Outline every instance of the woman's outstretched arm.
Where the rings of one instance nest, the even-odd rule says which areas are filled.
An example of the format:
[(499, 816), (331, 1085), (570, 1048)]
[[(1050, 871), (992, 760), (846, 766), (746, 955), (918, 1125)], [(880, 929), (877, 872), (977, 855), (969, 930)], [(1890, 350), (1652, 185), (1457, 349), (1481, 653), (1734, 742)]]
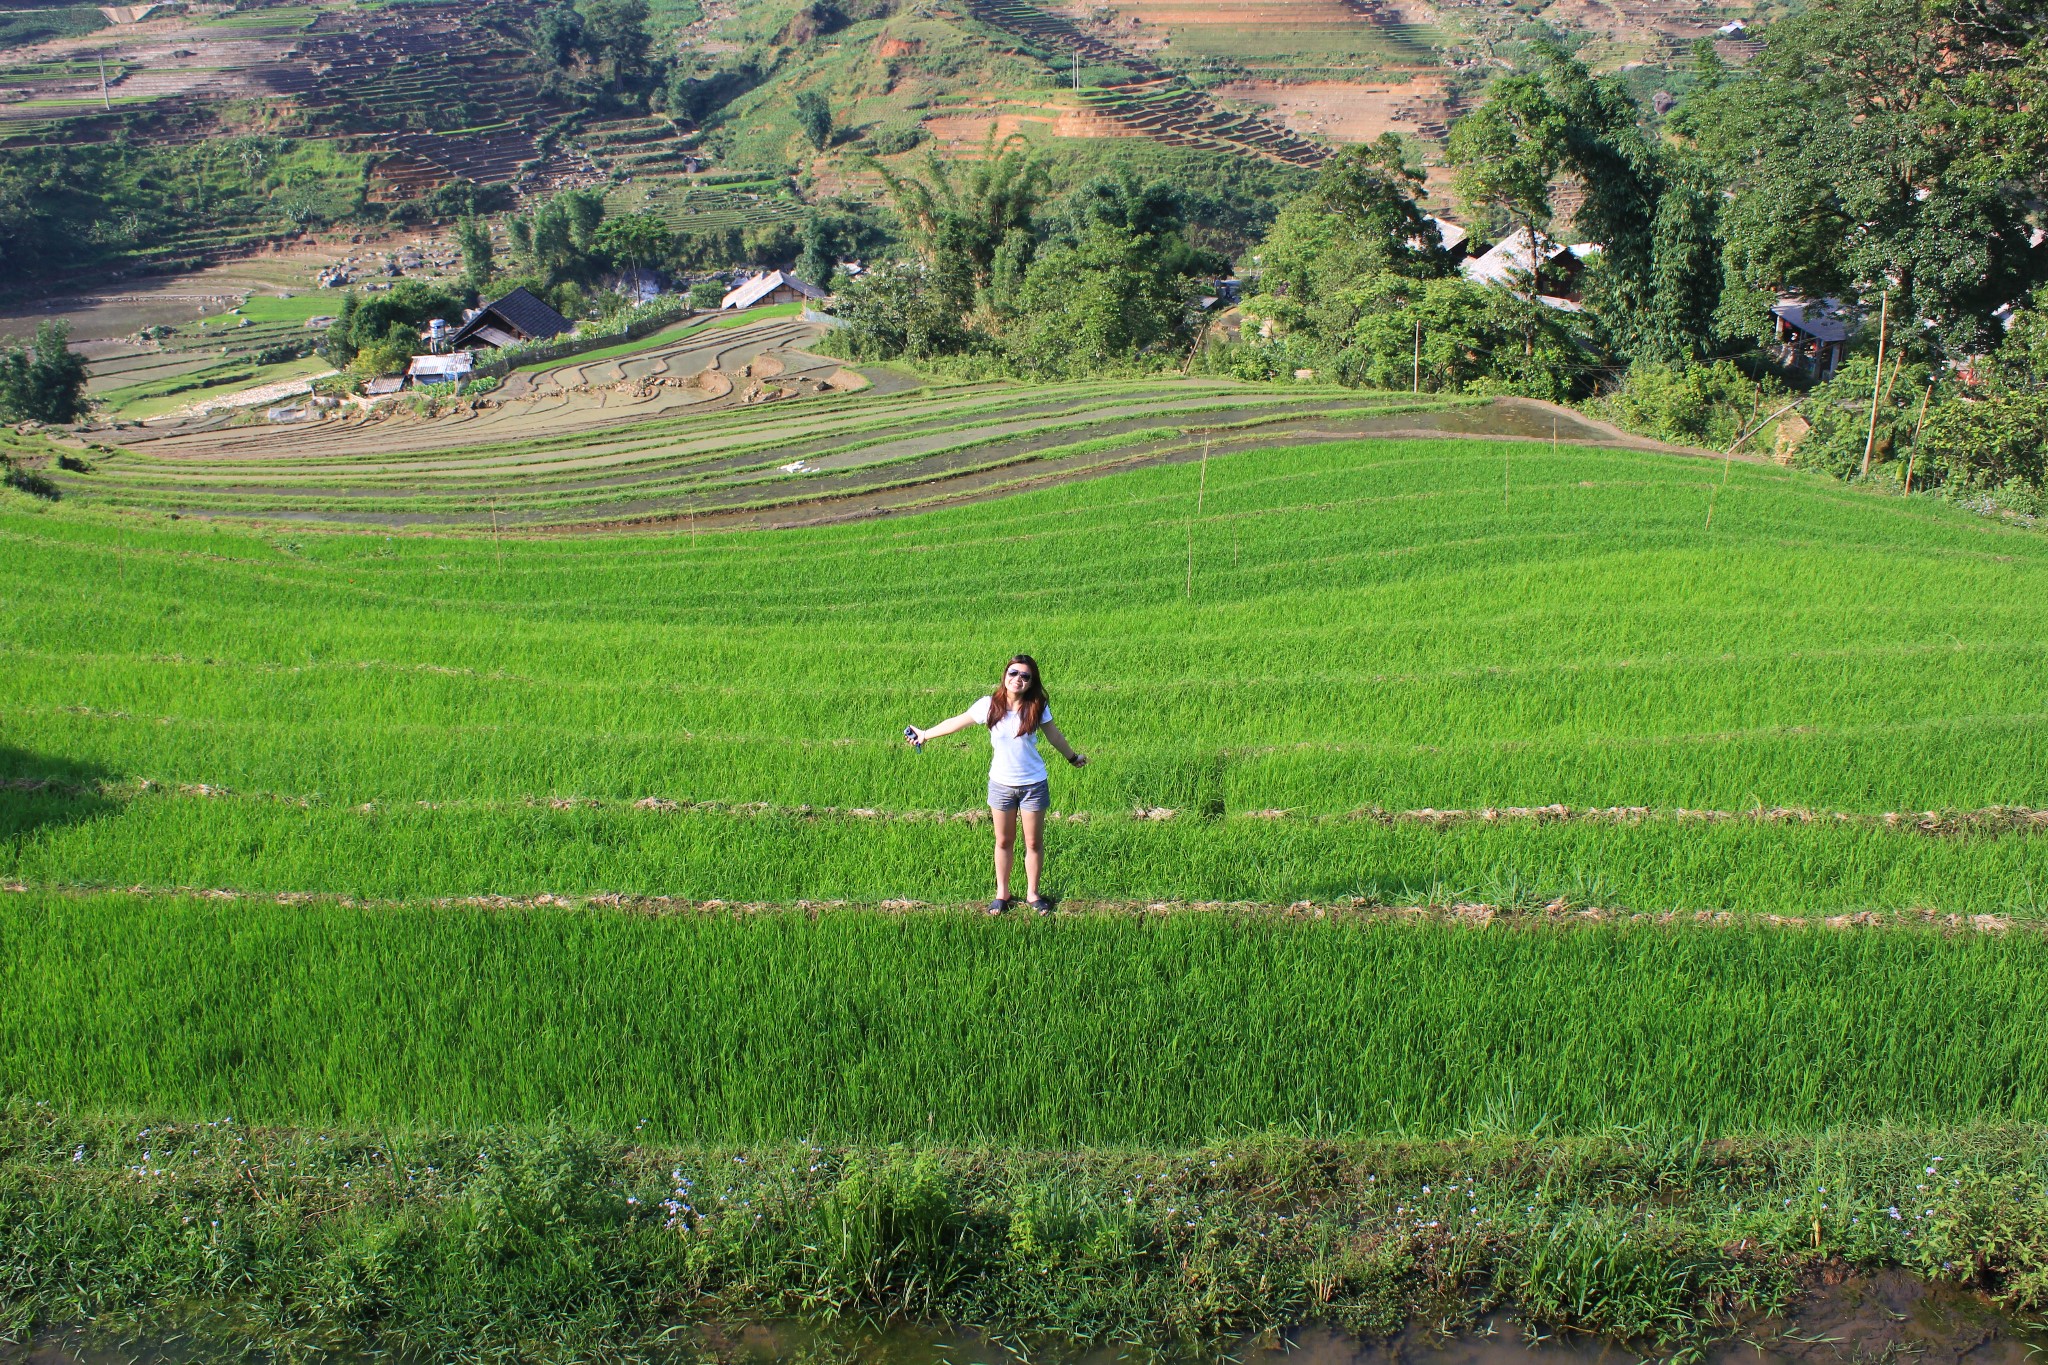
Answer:
[(906, 735), (906, 743), (921, 744), (932, 739), (946, 736), (979, 723), (970, 712), (964, 712), (927, 729), (921, 729), (912, 725), (910, 735)]
[(1057, 725), (1049, 719), (1041, 724), (1041, 731), (1061, 754), (1075, 767), (1085, 766), (1089, 760), (1086, 756), (1074, 750)]

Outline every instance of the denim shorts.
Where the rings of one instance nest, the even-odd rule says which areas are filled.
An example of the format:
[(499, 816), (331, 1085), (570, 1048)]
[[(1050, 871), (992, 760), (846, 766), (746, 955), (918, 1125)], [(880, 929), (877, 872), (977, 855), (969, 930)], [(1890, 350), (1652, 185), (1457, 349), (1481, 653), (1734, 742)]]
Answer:
[(1049, 809), (1049, 782), (1044, 780), (1025, 785), (1009, 785), (991, 779), (988, 786), (987, 803), (992, 811), (1013, 811), (1018, 810), (1043, 812)]

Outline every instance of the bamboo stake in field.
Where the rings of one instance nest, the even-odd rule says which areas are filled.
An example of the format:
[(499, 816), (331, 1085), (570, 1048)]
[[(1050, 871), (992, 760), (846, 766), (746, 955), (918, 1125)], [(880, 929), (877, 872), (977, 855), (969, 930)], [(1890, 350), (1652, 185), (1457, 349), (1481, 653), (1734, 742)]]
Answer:
[(1861, 463), (1860, 477), (1868, 477), (1874, 445), (1874, 437), (1887, 341), (1889, 290), (1884, 293), (1881, 308), (1880, 338), (1873, 383), (1873, 389), (1866, 443)]
[(498, 507), (494, 500), (492, 507), (494, 549), (496, 563), (496, 572), (502, 577), (503, 565), (502, 544), (499, 530)]
[(1206, 486), (1206, 468), (1210, 442), (1205, 438), (1200, 466), (1197, 507), (1194, 514), (1189, 518), (1187, 532), (1187, 561), (1185, 595), (1190, 601), (1192, 596), (1193, 538), (1194, 518), (1200, 514), (1204, 503)]
[(1412, 393), (1419, 394), (1420, 344), (1421, 334), (1421, 323), (1418, 317), (1415, 326)]
[(1733, 445), (1724, 455), (1723, 478), (1717, 486), (1711, 491), (1705, 526), (1706, 530), (1710, 531), (1718, 494), (1721, 489), (1726, 487), (1732, 465)]
[(1929, 402), (1936, 384), (1931, 379), (1923, 396), (1912, 440), (1912, 446), (1905, 478), (1904, 493), (1910, 495), (1915, 465), (1917, 461), (1917, 444), (1922, 430)]

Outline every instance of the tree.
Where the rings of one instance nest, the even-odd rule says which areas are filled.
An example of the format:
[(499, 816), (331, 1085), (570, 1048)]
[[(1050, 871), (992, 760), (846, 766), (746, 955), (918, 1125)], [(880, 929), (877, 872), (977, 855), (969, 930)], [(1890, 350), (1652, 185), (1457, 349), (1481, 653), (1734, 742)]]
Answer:
[(1684, 177), (1669, 182), (1658, 199), (1650, 233), (1651, 244), (1647, 286), (1647, 309), (1637, 314), (1641, 323), (1629, 329), (1632, 356), (1653, 361), (1682, 361), (1707, 357), (1714, 345), (1714, 322), (1721, 294), (1720, 244), (1717, 234), (1718, 195), (1702, 177)]
[(1408, 165), (1400, 139), (1389, 131), (1373, 143), (1349, 146), (1324, 164), (1313, 197), (1321, 208), (1339, 217), (1354, 236), (1369, 244), (1385, 261), (1388, 268), (1404, 273), (1425, 276), (1443, 273), (1447, 263), (1439, 237), (1417, 204), (1426, 182), (1425, 173)]
[(1573, 395), (1590, 354), (1578, 317), (1508, 291), (1476, 284), (1457, 276), (1423, 281), (1384, 272), (1359, 283), (1352, 304), (1359, 319), (1334, 362), (1343, 382), (1406, 390), (1414, 381), (1419, 332), (1421, 384), (1434, 391), (1508, 392), (1561, 401)]
[(0, 418), (10, 421), (72, 422), (83, 416), (88, 406), (84, 394), (88, 371), (84, 359), (68, 348), (68, 323), (47, 319), (39, 324), (31, 346), (0, 349)]
[(593, 57), (602, 62), (614, 84), (623, 87), (635, 86), (647, 71), (647, 54), (651, 39), (645, 27), (649, 12), (645, 0), (586, 0), (583, 10), (584, 44)]
[(832, 144), (834, 121), (829, 103), (823, 94), (814, 90), (799, 92), (795, 102), (795, 112), (799, 128), (814, 148), (822, 151)]
[(494, 257), (493, 244), (488, 224), (476, 217), (470, 216), (458, 220), (455, 233), (457, 244), (463, 260), (465, 283), (470, 290), (480, 293), (487, 288), (493, 272)]
[(356, 290), (349, 289), (344, 294), (339, 312), (326, 331), (321, 353), (328, 363), (337, 369), (345, 368), (352, 362), (358, 349), (353, 338), (354, 324), (359, 310), (360, 300)]
[(558, 3), (543, 9), (533, 22), (531, 29), (537, 50), (557, 68), (567, 69), (586, 42), (583, 16), (569, 3)]
[(451, 320), (459, 316), (463, 301), (450, 290), (415, 280), (400, 280), (389, 290), (371, 296), (359, 304), (350, 322), (350, 339), (358, 352), (374, 346), (389, 346), (395, 334), (403, 336), (409, 348), (416, 351), (419, 331), (436, 318)]
[(537, 205), (529, 217), (510, 219), (508, 229), (514, 248), (528, 267), (545, 277), (551, 286), (572, 275), (587, 275), (598, 228), (605, 214), (602, 195), (587, 190), (564, 190)]
[(1993, 313), (2048, 277), (2048, 250), (2030, 242), (2029, 204), (2048, 193), (2048, 125), (2038, 115), (2048, 69), (2048, 42), (2030, 8), (1991, 0), (1819, 0), (1777, 24), (1752, 70), (1697, 98), (1683, 124), (1731, 197), (1721, 214), (1731, 320), (1756, 320), (1758, 298), (1780, 290), (1813, 294), (1890, 292), (1893, 329), (1917, 348), (1959, 357), (1994, 348), (2001, 334)]
[(1032, 231), (1034, 214), (1046, 195), (1048, 177), (1045, 163), (1030, 152), (1021, 138), (1006, 139), (999, 150), (992, 131), (981, 158), (964, 171), (964, 184), (955, 185), (952, 170), (932, 152), (926, 153), (926, 179), (903, 176), (867, 157), (862, 160), (881, 177), (914, 250), (941, 280), (964, 279), (968, 295), (986, 286), (999, 249), (1014, 230)]
[(1447, 155), (1454, 168), (1453, 189), (1478, 217), (1496, 213), (1504, 217), (1510, 226), (1535, 234), (1548, 227), (1551, 219), (1549, 184), (1560, 168), (1565, 150), (1566, 128), (1564, 112), (1552, 102), (1539, 76), (1517, 73), (1494, 81), (1486, 104), (1461, 118), (1451, 129)]
[(652, 214), (639, 213), (606, 220), (597, 229), (594, 240), (596, 248), (610, 258), (614, 266), (631, 266), (635, 268), (664, 260), (672, 248), (673, 236), (662, 219)]
[(1174, 358), (1184, 349), (1191, 325), (1193, 292), (1154, 234), (1137, 232), (1115, 222), (1097, 220), (1074, 242), (1056, 241), (1036, 252), (1008, 309), (1016, 327), (1007, 339), (1011, 359), (1023, 371), (1051, 377), (1080, 377), (1130, 367), (1151, 353)]

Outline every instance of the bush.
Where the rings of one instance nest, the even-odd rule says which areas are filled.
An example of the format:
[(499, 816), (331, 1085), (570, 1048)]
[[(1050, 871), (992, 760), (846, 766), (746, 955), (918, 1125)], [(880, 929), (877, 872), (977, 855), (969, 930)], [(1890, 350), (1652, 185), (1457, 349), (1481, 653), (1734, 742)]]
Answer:
[(4, 477), (0, 479), (7, 486), (40, 499), (53, 502), (61, 499), (61, 491), (55, 483), (39, 471), (7, 461)]
[(870, 153), (877, 156), (891, 156), (912, 150), (924, 140), (926, 134), (921, 124), (887, 125), (878, 127), (866, 134)]
[(1844, 478), (1859, 477), (1867, 442), (1873, 466), (1895, 458), (1902, 443), (1911, 438), (1926, 374), (1924, 367), (1909, 368), (1893, 383), (1887, 385), (1889, 401), (1880, 401), (1872, 438), (1871, 409), (1875, 377), (1875, 359), (1861, 355), (1846, 362), (1834, 378), (1813, 389), (1799, 411), (1812, 428), (1797, 444), (1794, 456), (1796, 464)]
[(84, 393), (86, 366), (84, 360), (68, 348), (68, 325), (52, 319), (39, 324), (32, 346), (0, 349), (0, 420), (69, 423), (84, 415), (87, 405)]
[(1787, 390), (1776, 379), (1754, 380), (1729, 361), (1706, 364), (1638, 363), (1630, 368), (1621, 386), (1584, 404), (1586, 411), (1628, 430), (1667, 440), (1725, 450), (1743, 435), (1752, 421), (1781, 405)]
[(1952, 495), (1994, 493), (2006, 498), (2005, 510), (2037, 512), (2048, 469), (2048, 392), (2020, 394), (1998, 394), (1971, 400), (1951, 399), (1930, 410), (1920, 439), (1915, 480), (1945, 487)]

